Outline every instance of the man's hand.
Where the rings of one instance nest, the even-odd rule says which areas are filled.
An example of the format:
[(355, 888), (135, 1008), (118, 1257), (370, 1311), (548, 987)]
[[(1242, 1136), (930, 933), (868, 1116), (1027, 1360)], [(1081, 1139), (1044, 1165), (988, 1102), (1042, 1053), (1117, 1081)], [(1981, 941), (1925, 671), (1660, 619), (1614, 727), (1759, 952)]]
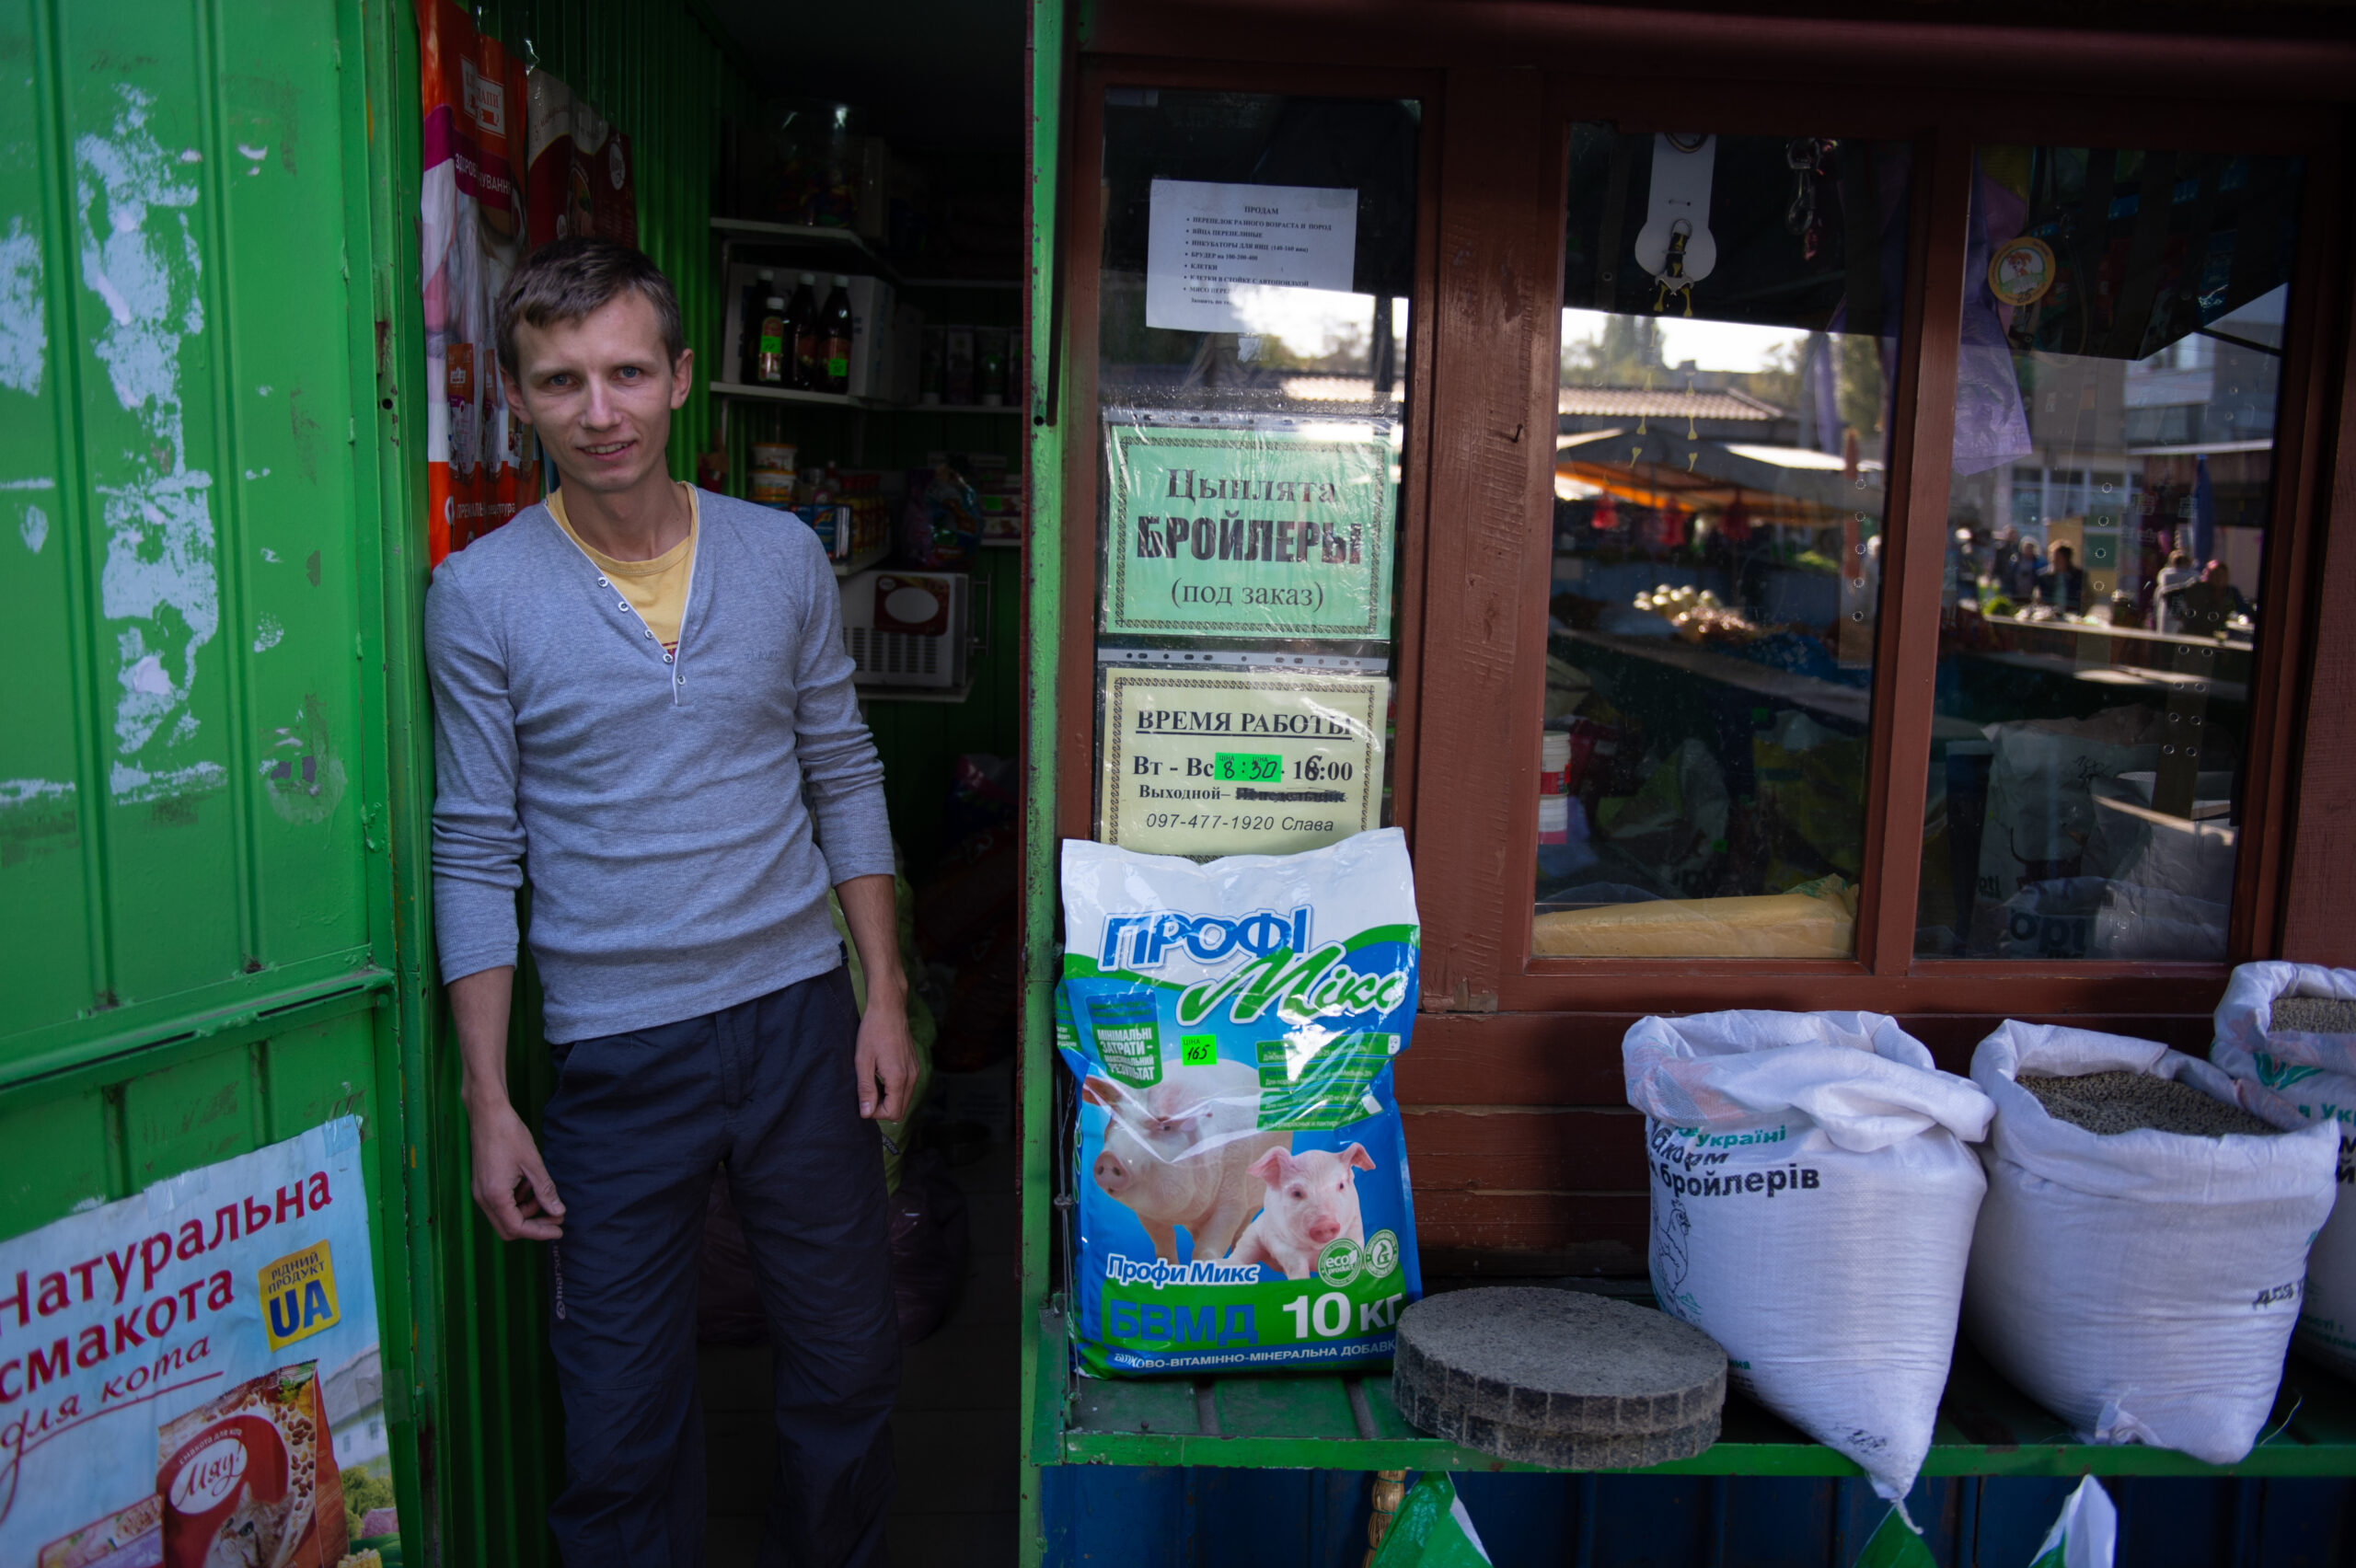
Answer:
[(530, 1134), (511, 1105), (468, 1107), (473, 1159), (473, 1197), (502, 1239), (560, 1240), (564, 1208)]
[(918, 1070), (912, 1037), (907, 1024), (904, 992), (883, 992), (870, 983), (868, 1005), (859, 1029), (855, 1062), (861, 1117), (896, 1122), (907, 1113)]
[(460, 1098), (468, 1114), (473, 1159), (473, 1197), (502, 1239), (558, 1240), (561, 1236), (562, 1205), (530, 1134), (509, 1100), (505, 1076), (505, 1058), (514, 967), (506, 965), (468, 974), (446, 986), (464, 1071)]
[(850, 878), (835, 887), (865, 979), (865, 1006), (858, 1034), (855, 1066), (861, 1117), (895, 1122), (907, 1115), (918, 1069), (907, 1018), (907, 984), (898, 952), (895, 878), (883, 873)]

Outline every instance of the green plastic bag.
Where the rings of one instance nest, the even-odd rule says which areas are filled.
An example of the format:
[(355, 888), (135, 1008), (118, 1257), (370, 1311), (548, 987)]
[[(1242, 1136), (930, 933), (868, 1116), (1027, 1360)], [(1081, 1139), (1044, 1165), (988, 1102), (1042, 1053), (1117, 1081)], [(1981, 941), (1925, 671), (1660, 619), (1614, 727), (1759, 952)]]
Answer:
[(1368, 1568), (1486, 1568), (1490, 1562), (1472, 1524), (1446, 1471), (1426, 1471), (1407, 1493)]
[(1935, 1568), (1936, 1559), (1900, 1506), (1892, 1506), (1855, 1560), (1854, 1568)]

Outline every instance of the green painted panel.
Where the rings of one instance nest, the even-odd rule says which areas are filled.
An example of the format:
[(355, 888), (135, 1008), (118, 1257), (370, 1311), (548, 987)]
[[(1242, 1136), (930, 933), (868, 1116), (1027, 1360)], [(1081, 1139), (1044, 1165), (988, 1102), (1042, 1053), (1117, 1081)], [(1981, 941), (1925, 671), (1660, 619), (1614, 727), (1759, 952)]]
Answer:
[(38, 917), (0, 951), (0, 1065), (132, 1030), (167, 1036), (173, 1016), (283, 986), (290, 968), (364, 964), (373, 933), (362, 830), (361, 513), (355, 504), (353, 368), (347, 326), (353, 304), (343, 227), (344, 172), (336, 10), (298, 0), (244, 0), (234, 7), (141, 0), (11, 0), (0, 15), (0, 56), (21, 85), (0, 110), (0, 601), (27, 664), (0, 751), (0, 904)]
[(323, 1021), (278, 1035), (260, 1048), (261, 1077), (272, 1137), (280, 1137), (348, 1113), (363, 1118), (364, 1125), (375, 1115), (373, 1020), (364, 1012)]
[(79, 1205), (115, 1196), (115, 1184), (110, 1178), (113, 1140), (110, 1110), (105, 1094), (90, 1091), (47, 1102), (31, 1102), (17, 1098), (0, 1100), (0, 1145), (8, 1154), (0, 1163), (0, 1236), (14, 1237), (74, 1211)]
[(255, 1055), (259, 1045), (226, 1048), (130, 1079), (121, 1089), (126, 1148), (132, 1188), (144, 1188), (172, 1174), (247, 1153), (261, 1145)]
[[(381, 1036), (389, 1021), (377, 992), (358, 990), (287, 1008), (279, 1022), (258, 1017), (211, 1034), (149, 1048), (14, 1090), (0, 1099), (0, 1235), (17, 1236), (92, 1203), (118, 1200), (161, 1180), (291, 1137), (346, 1112), (363, 1115), (363, 1145), (379, 1140), (385, 1128), (367, 1113), (376, 1089)], [(402, 1246), (401, 1228), (380, 1211), (375, 1220), (377, 1249)]]
[(1342, 1378), (1287, 1378), (1220, 1379), (1212, 1385), (1220, 1434), (1241, 1437), (1273, 1435), (1352, 1441), (1359, 1435)]
[[(1027, 53), (1027, 266), (1024, 284), (1027, 526), (1021, 620), (1025, 681), (1022, 1020), (1018, 1059), (1022, 1197), (1021, 1286), (1023, 1461), (1020, 1484), (1019, 1556), (1023, 1564), (1039, 1563), (1045, 1551), (1036, 1465), (1054, 1458), (1063, 1412), (1061, 1316), (1048, 1311), (1058, 1127), (1053, 1106), (1057, 1066), (1051, 1047), (1052, 989), (1056, 982), (1057, 728), (1061, 652), (1064, 435), (1070, 414), (1057, 353), (1066, 328), (1057, 258), (1068, 72), (1078, 42), (1067, 0), (1029, 0)], [(1041, 1323), (1053, 1322), (1056, 1332), (1042, 1336)]]

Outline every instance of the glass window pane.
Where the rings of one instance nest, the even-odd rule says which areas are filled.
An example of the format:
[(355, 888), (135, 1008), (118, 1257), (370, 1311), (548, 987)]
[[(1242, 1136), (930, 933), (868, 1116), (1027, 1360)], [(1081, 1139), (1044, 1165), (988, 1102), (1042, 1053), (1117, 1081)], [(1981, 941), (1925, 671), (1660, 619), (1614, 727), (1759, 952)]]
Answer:
[(2272, 488), (2278, 387), (2301, 169), (2296, 158), (2038, 146), (1978, 148), (1958, 382), (1947, 549), (1916, 951), (1972, 958), (2223, 961), (2242, 803), (2250, 672)]
[(1097, 392), (1100, 418), (1097, 836), (1139, 850), (1200, 857), (1310, 849), (1390, 821), (1391, 681), (1415, 245), (1421, 106), (1416, 101), (1119, 86), (1105, 92)]
[(1845, 957), (1854, 953), (1885, 505), (1889, 399), (1906, 257), (1910, 148), (1833, 138), (1630, 134), (1606, 124), (1571, 127), (1562, 361), (1533, 949), (1539, 955)]

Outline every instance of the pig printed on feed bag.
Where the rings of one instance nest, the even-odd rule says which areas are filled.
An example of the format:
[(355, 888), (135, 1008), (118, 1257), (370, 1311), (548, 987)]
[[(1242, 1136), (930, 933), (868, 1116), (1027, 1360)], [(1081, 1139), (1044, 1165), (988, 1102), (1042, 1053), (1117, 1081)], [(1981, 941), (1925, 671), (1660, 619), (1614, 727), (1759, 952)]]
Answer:
[(1257, 1074), (1237, 1062), (1206, 1066), (1180, 1066), (1141, 1093), (1102, 1075), (1091, 1075), (1082, 1085), (1083, 1100), (1106, 1111), (1109, 1124), (1091, 1171), (1099, 1189), (1134, 1212), (1161, 1261), (1180, 1262), (1174, 1229), (1187, 1231), (1193, 1258), (1217, 1258), (1226, 1254), (1263, 1198), (1262, 1180), (1253, 1173), (1263, 1155), (1291, 1147), (1291, 1134), (1257, 1129), (1261, 1093)]
[(1421, 1295), (1403, 1136), (1391, 1080), (1415, 1016), (1420, 935), (1403, 836), (1391, 828), (1299, 855), (1234, 857), (1204, 864), (1073, 840), (1062, 853), (1067, 944), (1055, 1012), (1057, 1046), (1077, 1087), (1068, 1190), (1076, 1211), (1070, 1322), (1075, 1356), (1084, 1375), (1193, 1374), (1227, 1367), (1381, 1366), (1391, 1355), (1399, 1309)]
[(1376, 1168), (1363, 1145), (1353, 1142), (1342, 1152), (1310, 1150), (1296, 1158), (1283, 1149), (1271, 1149), (1252, 1164), (1249, 1173), (1265, 1185), (1261, 1209), (1230, 1256), (1230, 1262), (1265, 1263), (1292, 1280), (1310, 1278), (1323, 1250), (1340, 1237), (1364, 1247), (1365, 1236), (1354, 1172)]

